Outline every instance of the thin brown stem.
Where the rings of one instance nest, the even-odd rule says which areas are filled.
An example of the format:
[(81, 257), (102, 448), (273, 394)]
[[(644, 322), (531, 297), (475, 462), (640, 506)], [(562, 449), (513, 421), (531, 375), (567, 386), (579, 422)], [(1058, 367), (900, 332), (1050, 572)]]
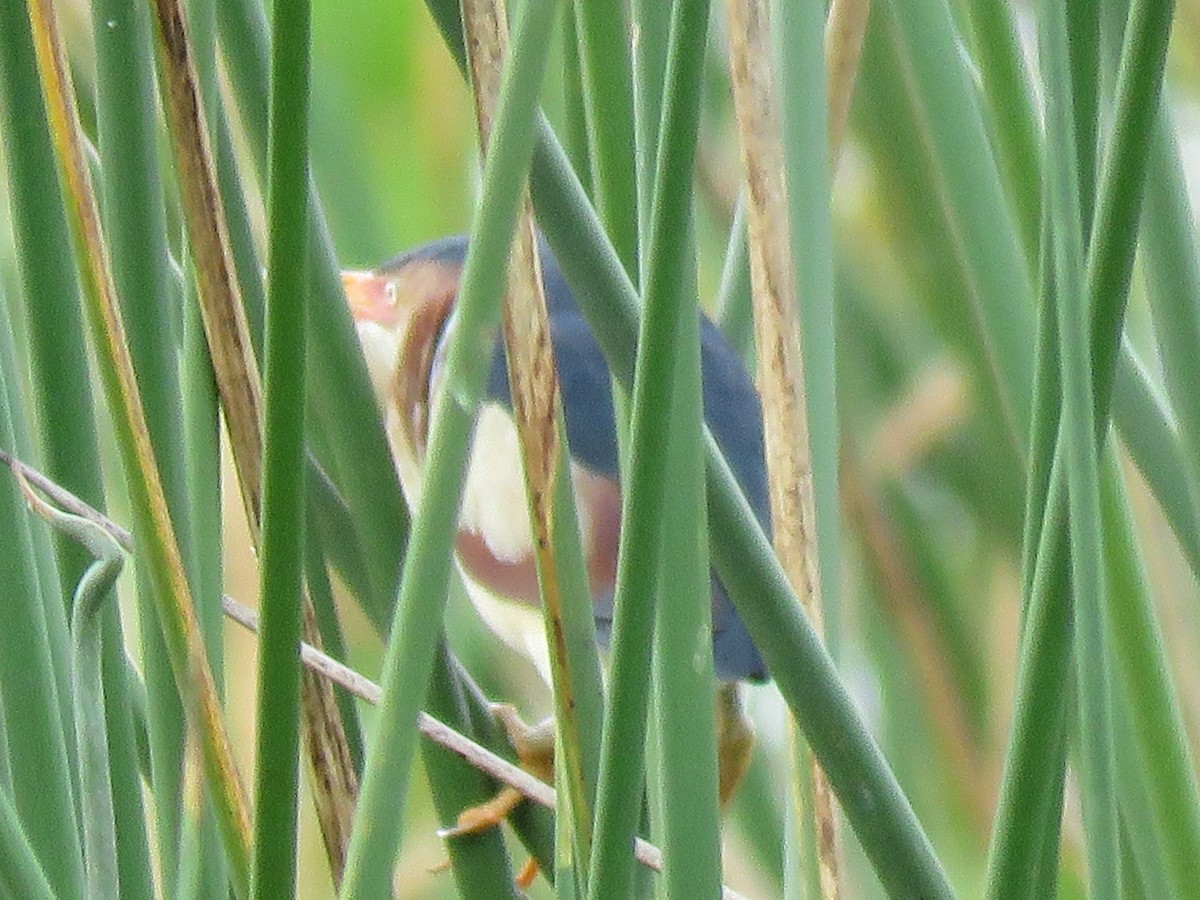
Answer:
[[(775, 550), (811, 622), (819, 633), (823, 628), (815, 507), (801, 345), (788, 221), (787, 199), (767, 0), (731, 0), (729, 7), (731, 77), (747, 196), (748, 239), (760, 394), (762, 399), (767, 470)], [(830, 85), (829, 140), (834, 161), (842, 143), (868, 5), (860, 0), (846, 0), (834, 4), (826, 34), (827, 68)], [(826, 777), (814, 758), (811, 767), (810, 789), (820, 883), (823, 898), (834, 900), (840, 895), (833, 796)]]
[[(581, 690), (568, 659), (563, 602), (572, 582), (560, 573), (564, 562), (558, 551), (563, 529), (555, 523), (575, 511), (555, 507), (558, 479), (570, 478), (570, 465), (559, 430), (562, 417), (560, 392), (554, 357), (532, 209), (526, 187), (513, 240), (503, 314), (503, 332), (515, 424), (519, 440), (555, 700), (556, 724), (561, 736), (562, 757), (557, 770), (569, 786), (570, 805), (582, 870), (587, 868), (592, 826), (591, 804), (585, 787), (583, 748), (577, 692)], [(482, 154), (486, 154), (499, 94), (507, 41), (504, 7), (502, 0), (463, 0), (463, 18)]]
[[(231, 446), (252, 543), (258, 550), (261, 541), (262, 442), (262, 387), (234, 267), (231, 246), (217, 183), (207, 125), (183, 9), (178, 0), (151, 0), (156, 15), (159, 55), (164, 82), (163, 94), (196, 276), (203, 324)], [(304, 738), (312, 769), (315, 803), (335, 884), (340, 884), (359, 785), (341, 718), (328, 683), (305, 676), (302, 691)], [(306, 588), (301, 594), (303, 635), (310, 644), (321, 647), (322, 641), (311, 599)]]

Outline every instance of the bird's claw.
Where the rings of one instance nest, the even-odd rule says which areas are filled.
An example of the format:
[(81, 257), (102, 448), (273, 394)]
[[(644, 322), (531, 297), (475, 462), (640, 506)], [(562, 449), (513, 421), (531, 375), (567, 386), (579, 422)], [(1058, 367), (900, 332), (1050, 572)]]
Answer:
[[(522, 767), (543, 780), (548, 780), (553, 777), (554, 723), (552, 718), (531, 726), (524, 722), (515, 708), (509, 704), (490, 704), (491, 713), (504, 729)], [(438, 837), (447, 838), (479, 833), (501, 824), (524, 797), (518, 790), (510, 786), (504, 786), (492, 799), (462, 811), (453, 825), (437, 830)]]
[[(523, 800), (523, 796), (514, 788), (506, 786), (497, 793), (491, 800), (460, 812), (455, 825), (437, 830), (438, 836), (445, 839), (475, 834), (500, 825), (517, 805)], [(515, 885), (522, 890), (528, 889), (535, 879), (540, 869), (537, 859), (531, 856), (522, 867), (514, 879)], [(445, 869), (449, 864), (447, 860), (439, 869)]]
[[(496, 703), (489, 705), (493, 716), (501, 725), (523, 768), (547, 782), (553, 777), (554, 740), (554, 722), (551, 718), (532, 726), (526, 724), (513, 705)], [(446, 839), (476, 834), (501, 825), (525, 797), (512, 786), (505, 786), (490, 800), (462, 811), (453, 825), (437, 830), (438, 837)], [(529, 858), (514, 880), (517, 887), (523, 890), (530, 886), (540, 870), (536, 858)]]
[(462, 811), (458, 816), (454, 825), (438, 829), (437, 836), (444, 839), (479, 833), (502, 824), (510, 813), (523, 799), (523, 794), (510, 786), (505, 786), (490, 800)]
[(531, 886), (537, 875), (540, 869), (539, 863), (535, 857), (530, 857), (515, 878), (514, 881), (517, 887), (523, 890), (527, 889)]

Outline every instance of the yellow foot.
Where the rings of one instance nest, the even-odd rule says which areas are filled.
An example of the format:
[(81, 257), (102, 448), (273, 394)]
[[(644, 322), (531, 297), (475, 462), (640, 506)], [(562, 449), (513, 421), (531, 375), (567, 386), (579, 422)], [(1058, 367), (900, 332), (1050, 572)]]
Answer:
[[(554, 735), (554, 722), (551, 717), (533, 726), (526, 724), (511, 704), (491, 704), (492, 714), (503, 727), (520, 763), (525, 770), (548, 782), (553, 778)], [(492, 799), (460, 813), (455, 825), (439, 830), (439, 836), (445, 838), (477, 833), (502, 823), (523, 798), (522, 794), (510, 786), (504, 786)]]
[(527, 889), (531, 886), (539, 871), (539, 865), (536, 858), (531, 857), (523, 867), (514, 880), (517, 887), (523, 890)]
[[(554, 741), (555, 733), (553, 717), (532, 726), (527, 724), (511, 704), (491, 704), (492, 714), (503, 727), (511, 745), (516, 752), (520, 763), (525, 770), (547, 782), (553, 780)], [(440, 829), (437, 833), (439, 837), (450, 838), (479, 833), (500, 825), (525, 797), (512, 786), (504, 786), (493, 798), (461, 812), (454, 825)], [(531, 858), (522, 868), (515, 880), (517, 887), (524, 889), (530, 886), (539, 872), (537, 859)], [(437, 869), (448, 867), (448, 860)]]
[(734, 682), (718, 685), (717, 696), (717, 730), (719, 785), (719, 802), (722, 809), (726, 806), (749, 767), (754, 743), (754, 734), (752, 726), (742, 708), (738, 686)]
[(462, 811), (457, 818), (455, 825), (437, 830), (438, 837), (445, 838), (457, 837), (469, 834), (476, 834), (502, 824), (509, 814), (523, 799), (523, 795), (513, 787), (505, 786), (490, 800)]
[[(454, 828), (444, 828), (437, 834), (442, 838), (453, 838), (465, 834), (475, 834), (486, 828), (491, 828), (503, 821), (503, 816), (496, 822), (463, 821), (472, 810), (468, 810), (458, 817), (458, 822)], [(534, 857), (529, 857), (512, 882), (519, 888), (527, 891), (542, 868)], [(431, 874), (438, 875), (450, 870), (450, 859), (444, 859), (439, 863), (430, 867)], [(480, 806), (474, 806), (477, 811)]]

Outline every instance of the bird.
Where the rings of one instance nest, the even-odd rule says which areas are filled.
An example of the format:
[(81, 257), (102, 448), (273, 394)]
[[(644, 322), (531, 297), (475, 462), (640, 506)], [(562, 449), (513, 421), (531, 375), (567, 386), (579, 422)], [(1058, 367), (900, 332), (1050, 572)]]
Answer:
[[(371, 270), (343, 271), (342, 281), (406, 501), (414, 509), (420, 495), (430, 417), (451, 327), (451, 316), (469, 246), (466, 235), (440, 239), (401, 253)], [(455, 558), (469, 597), (480, 618), (502, 641), (530, 660), (549, 685), (549, 656), (540, 608), (532, 538), (503, 341), (497, 336), (469, 450), (458, 523)], [(605, 647), (611, 634), (620, 527), (621, 493), (611, 376), (599, 345), (547, 243), (538, 235), (542, 277), (576, 501), (592, 596), (597, 639)], [(742, 360), (709, 317), (699, 312), (704, 417), (762, 527), (770, 535), (770, 518), (761, 409), (758, 393)], [(767, 680), (768, 669), (716, 573), (710, 575), (721, 798), (724, 804), (746, 771), (753, 743), (753, 730), (742, 710), (738, 684)], [(522, 733), (510, 707), (498, 707), (514, 745), (530, 745), (535, 728)]]

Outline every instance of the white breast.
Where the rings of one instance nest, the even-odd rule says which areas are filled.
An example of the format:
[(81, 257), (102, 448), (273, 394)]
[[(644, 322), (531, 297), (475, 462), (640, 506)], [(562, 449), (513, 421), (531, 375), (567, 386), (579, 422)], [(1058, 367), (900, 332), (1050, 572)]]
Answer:
[(533, 552), (529, 514), (517, 431), (508, 411), (493, 402), (481, 407), (474, 432), (460, 511), (460, 526), (479, 535), (496, 558), (505, 562), (514, 563), (526, 558)]
[(474, 580), (456, 560), (457, 567), (473, 606), (485, 625), (513, 650), (530, 660), (545, 684), (550, 685), (552, 681), (548, 644), (546, 639), (541, 609), (501, 597)]
[[(518, 434), (509, 412), (497, 403), (487, 403), (480, 408), (470, 447), (459, 516), (459, 528), (480, 536), (495, 559), (514, 564), (530, 557), (534, 551)], [(548, 685), (551, 679), (548, 647), (540, 607), (498, 595), (469, 574), (456, 558), (456, 563), (471, 602), (484, 623), (510, 647), (530, 660)], [(409, 507), (415, 509), (422, 488), (421, 466), (402, 437), (396, 411), (388, 409), (387, 430)], [(586, 509), (578, 509), (585, 553), (590, 542), (590, 517)], [(584, 475), (572, 464), (573, 483)], [(576, 484), (577, 509), (580, 492)]]

